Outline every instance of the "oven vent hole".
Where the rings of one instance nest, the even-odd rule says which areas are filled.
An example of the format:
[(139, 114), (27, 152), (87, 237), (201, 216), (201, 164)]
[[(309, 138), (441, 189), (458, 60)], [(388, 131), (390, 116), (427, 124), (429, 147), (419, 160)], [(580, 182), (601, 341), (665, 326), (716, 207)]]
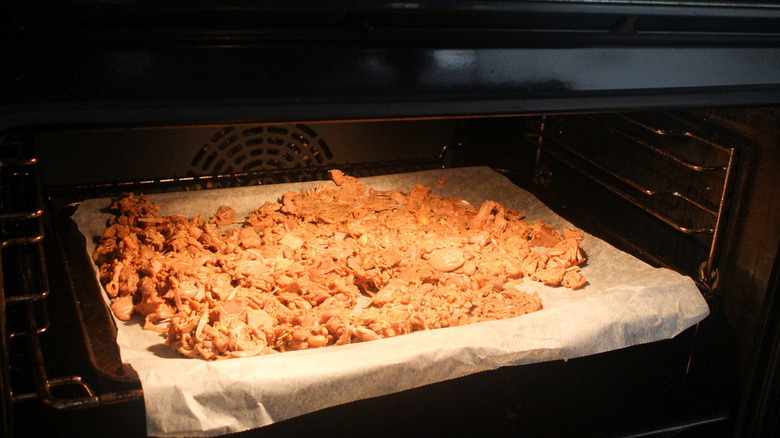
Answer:
[(240, 144), (236, 146), (227, 151), (226, 155), (229, 157), (233, 157), (243, 149), (243, 145), (241, 144)]
[(223, 150), (225, 149), (232, 144), (239, 140), (239, 138), (237, 135), (233, 135), (219, 144), (218, 147), (219, 150)]
[(318, 140), (318, 144), (325, 154), (328, 160), (332, 159), (333, 155), (329, 147), (323, 139), (319, 139), (321, 140)]
[(231, 132), (236, 128), (233, 127), (226, 127), (212, 135), (211, 140), (212, 143), (216, 143), (218, 141), (227, 134)]
[(252, 137), (260, 134), (264, 131), (264, 127), (253, 127), (255, 128), (250, 128), (243, 131), (242, 132), (242, 136), (247, 137)]
[(217, 156), (216, 152), (213, 152), (207, 156), (201, 167), (203, 170), (207, 170), (216, 157)]
[(302, 154), (301, 149), (301, 147), (300, 147), (294, 143), (291, 143), (287, 145), (288, 150), (297, 155), (301, 155)]
[(308, 136), (313, 138), (317, 137), (317, 133), (312, 129), (308, 126), (303, 124), (298, 124), (297, 123), (296, 128), (304, 132)]
[(205, 145), (199, 149), (191, 162), (191, 166), (194, 167), (198, 167), (200, 162), (203, 158), (203, 157), (208, 150), (208, 145)]
[(261, 167), (263, 164), (263, 160), (256, 160), (248, 163), (242, 168), (243, 171), (247, 171)]
[(268, 143), (278, 145), (280, 146), (284, 144), (285, 143), (284, 139), (277, 137), (269, 137), (267, 140)]
[(223, 169), (222, 169), (225, 164), (225, 160), (223, 159), (219, 159), (214, 166), (213, 172), (216, 174), (220, 173)]

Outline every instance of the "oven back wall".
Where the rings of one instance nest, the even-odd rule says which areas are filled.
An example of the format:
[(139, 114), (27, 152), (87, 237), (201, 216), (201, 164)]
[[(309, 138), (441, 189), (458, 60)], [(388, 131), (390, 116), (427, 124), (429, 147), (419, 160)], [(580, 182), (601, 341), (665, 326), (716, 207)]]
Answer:
[(427, 120), (419, 121), (359, 122), (345, 123), (311, 123), (155, 128), (120, 128), (42, 132), (37, 137), (43, 186), (54, 186), (139, 181), (199, 175), (212, 175), (285, 168), (319, 166), (334, 166), (340, 163), (357, 163), (419, 158), (427, 159), (438, 155), (444, 146), (456, 141), (455, 120)]

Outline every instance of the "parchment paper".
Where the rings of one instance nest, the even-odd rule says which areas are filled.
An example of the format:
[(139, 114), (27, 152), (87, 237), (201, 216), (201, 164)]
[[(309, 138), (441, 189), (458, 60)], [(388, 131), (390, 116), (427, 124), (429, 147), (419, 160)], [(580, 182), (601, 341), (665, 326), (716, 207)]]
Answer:
[[(144, 393), (149, 436), (209, 436), (243, 431), (354, 400), (384, 395), (503, 366), (573, 358), (673, 337), (707, 316), (709, 308), (692, 280), (671, 270), (654, 268), (586, 233), (582, 246), (588, 258), (582, 270), (589, 283), (579, 291), (548, 287), (527, 279), (523, 284), (527, 291), (538, 291), (545, 309), (515, 318), (422, 332), (369, 342), (247, 358), (210, 362), (180, 357), (165, 345), (162, 335), (142, 330), (140, 317), (128, 322), (117, 321), (121, 358), (139, 373)], [(382, 190), (397, 188), (408, 191), (418, 182), (433, 188), (431, 193), (446, 197), (463, 197), (477, 207), (487, 198), (525, 214), (528, 223), (538, 218), (560, 229), (570, 225), (531, 195), (488, 167), (436, 170), (362, 179), (367, 186)], [(174, 193), (149, 196), (160, 205), (162, 215), (177, 213), (191, 217), (200, 214), (209, 219), (221, 204), (235, 208), (240, 219), (265, 202), (278, 200), (283, 193), (323, 184), (315, 182)], [(73, 217), (87, 240), (89, 255), (94, 251), (94, 239), (104, 231), (111, 199), (96, 199), (84, 201)], [(440, 177), (446, 177), (445, 185), (437, 183)]]

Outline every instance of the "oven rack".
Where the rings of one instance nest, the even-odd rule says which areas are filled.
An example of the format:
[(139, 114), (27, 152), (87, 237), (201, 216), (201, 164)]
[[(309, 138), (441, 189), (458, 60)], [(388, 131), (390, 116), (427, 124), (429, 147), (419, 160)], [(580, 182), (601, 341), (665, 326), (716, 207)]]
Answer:
[[(681, 234), (702, 236), (706, 239), (707, 255), (699, 267), (698, 278), (694, 278), (706, 296), (712, 295), (720, 282), (717, 263), (737, 167), (738, 149), (721, 144), (729, 138), (725, 134), (720, 142), (698, 134), (687, 128), (687, 120), (678, 114), (662, 113), (665, 120), (649, 120), (646, 114), (627, 114), (567, 116), (566, 123), (571, 124), (573, 117), (587, 133), (578, 132), (577, 142), (568, 136), (555, 117), (545, 115), (528, 125), (531, 131), (527, 136), (536, 148), (534, 182), (543, 186), (549, 185), (552, 175), (544, 157), (550, 157), (631, 204)], [(645, 175), (620, 167), (630, 160), (637, 160), (637, 148), (649, 157), (645, 160), (663, 163), (657, 175)], [(610, 158), (621, 155), (620, 149), (629, 150), (623, 162), (610, 162), (592, 151), (605, 148), (607, 143), (618, 143), (611, 150)], [(707, 181), (706, 187), (697, 189), (692, 181)], [(590, 145), (583, 145), (581, 138), (590, 138)], [(690, 156), (690, 149), (699, 149), (694, 158)]]
[[(50, 294), (50, 290), (45, 258), (45, 219), (37, 171), (38, 162), (31, 141), (19, 136), (10, 135), (0, 138), (0, 186), (2, 190), (0, 201), (0, 360), (3, 378), (1, 386), (3, 429), (4, 435), (13, 435), (13, 405), (20, 402), (38, 400), (56, 409), (75, 409), (113, 403), (119, 400), (137, 397), (132, 392), (98, 395), (78, 376), (48, 377), (42, 346), (42, 337), (52, 327), (47, 304)], [(59, 392), (79, 395), (60, 396)]]

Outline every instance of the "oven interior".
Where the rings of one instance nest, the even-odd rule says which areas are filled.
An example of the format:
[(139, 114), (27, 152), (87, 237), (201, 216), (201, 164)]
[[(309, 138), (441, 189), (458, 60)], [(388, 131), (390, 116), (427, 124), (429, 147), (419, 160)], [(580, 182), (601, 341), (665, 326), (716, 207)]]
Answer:
[(219, 189), (225, 187), (328, 179), (327, 169), (338, 168), (357, 177), (463, 166), (489, 166), (533, 194), (578, 227), (651, 264), (671, 268), (693, 278), (709, 303), (712, 315), (673, 339), (577, 359), (498, 369), (382, 397), (337, 406), (251, 431), (245, 435), (274, 436), (311, 434), (402, 435), (408, 430), (439, 435), (526, 434), (533, 436), (727, 436), (767, 409), (743, 405), (757, 371), (754, 361), (776, 259), (780, 201), (774, 189), (780, 154), (779, 110), (775, 108), (734, 108), (730, 109), (559, 113), (487, 117), (183, 125), (139, 125), (51, 126), (8, 132), (2, 139), (2, 281), (5, 297), (4, 398), (14, 435), (35, 436), (65, 424), (72, 432), (90, 436), (145, 434), (142, 390), (131, 368), (122, 364), (114, 339), (115, 329), (78, 233), (69, 217), (81, 200), (129, 192), (146, 193)]
[(467, 2), (290, 2), (230, 0), (181, 2), (64, 0), (57, 3), (10, 1), (0, 7), (0, 44), (6, 61), (0, 64), (0, 354), (3, 435), (143, 436), (146, 431), (142, 389), (132, 369), (122, 364), (114, 338), (116, 330), (71, 215), (83, 199), (144, 192), (213, 190), (225, 187), (328, 179), (328, 168), (360, 176), (468, 166), (489, 166), (530, 192), (574, 225), (653, 265), (671, 268), (693, 278), (712, 310), (704, 321), (672, 339), (570, 360), (503, 368), (377, 398), (336, 406), (241, 434), (247, 436), (441, 435), (620, 436), (777, 436), (780, 429), (780, 352), (780, 190), (779, 7), (768, 1), (597, 1), (562, 0)]

